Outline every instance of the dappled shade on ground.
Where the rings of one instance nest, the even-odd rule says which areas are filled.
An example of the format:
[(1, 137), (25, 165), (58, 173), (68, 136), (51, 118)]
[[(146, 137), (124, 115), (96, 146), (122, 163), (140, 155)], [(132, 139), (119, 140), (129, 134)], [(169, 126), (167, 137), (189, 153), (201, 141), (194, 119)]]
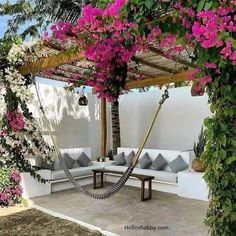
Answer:
[(38, 235), (53, 236), (57, 235), (70, 236), (70, 235), (77, 236), (101, 236), (102, 234), (96, 231), (91, 231), (73, 222), (58, 218), (45, 213), (35, 209), (28, 209), (23, 211), (0, 217), (0, 235), (9, 236), (17, 235), (18, 236)]

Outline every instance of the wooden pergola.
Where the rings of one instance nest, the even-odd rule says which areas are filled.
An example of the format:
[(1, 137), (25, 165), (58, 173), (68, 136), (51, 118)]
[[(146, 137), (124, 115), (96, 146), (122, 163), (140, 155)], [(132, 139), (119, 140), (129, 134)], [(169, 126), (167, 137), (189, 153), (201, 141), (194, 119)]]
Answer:
[[(138, 71), (133, 72), (128, 74), (126, 85), (127, 89), (134, 89), (155, 86), (162, 86), (168, 83), (184, 82), (191, 71), (195, 66), (191, 62), (189, 56), (189, 50), (191, 53), (191, 48), (177, 55), (177, 54), (170, 58), (159, 48), (153, 46), (149, 53), (140, 53), (136, 55), (136, 61), (140, 64)], [(54, 80), (67, 82), (76, 75), (85, 73), (93, 68), (92, 63), (85, 60), (83, 52), (73, 52), (63, 49), (59, 44), (44, 42), (44, 49), (47, 53), (48, 57), (36, 58), (36, 59), (29, 56), (24, 65), (18, 68), (20, 73), (24, 75), (30, 74)], [(101, 99), (101, 156), (105, 156), (106, 152), (107, 129), (106, 112), (106, 103), (105, 99)], [(143, 80), (133, 80), (134, 77), (132, 73), (143, 76)], [(42, 72), (49, 70), (54, 74), (47, 77), (47, 74)]]

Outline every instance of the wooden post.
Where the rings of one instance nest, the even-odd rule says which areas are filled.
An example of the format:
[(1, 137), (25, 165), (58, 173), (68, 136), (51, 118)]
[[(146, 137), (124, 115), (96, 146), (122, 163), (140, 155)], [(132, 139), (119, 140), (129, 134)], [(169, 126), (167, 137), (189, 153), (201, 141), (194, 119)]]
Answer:
[(101, 114), (101, 157), (104, 157), (106, 154), (106, 149), (107, 133), (107, 126), (106, 109), (106, 100), (107, 99), (103, 98), (101, 100), (101, 106), (100, 110)]

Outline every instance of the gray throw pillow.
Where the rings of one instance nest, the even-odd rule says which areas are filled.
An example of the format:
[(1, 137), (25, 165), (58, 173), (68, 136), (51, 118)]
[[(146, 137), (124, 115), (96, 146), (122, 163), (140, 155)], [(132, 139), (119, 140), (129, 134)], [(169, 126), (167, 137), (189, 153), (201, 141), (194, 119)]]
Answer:
[(148, 153), (146, 153), (140, 158), (139, 163), (141, 168), (143, 169), (147, 169), (151, 166), (152, 162), (151, 158), (149, 157)]
[(176, 159), (169, 163), (170, 169), (171, 167), (172, 172), (176, 173), (187, 169), (188, 168), (188, 164), (184, 161), (180, 155), (176, 158)]
[(41, 166), (42, 169), (45, 169), (52, 170), (53, 172), (54, 168), (54, 161), (50, 163), (49, 163), (44, 159), (42, 159)]
[(83, 151), (78, 158), (77, 161), (78, 162), (80, 166), (84, 167), (88, 167), (90, 165), (91, 161), (91, 160)]
[(131, 152), (126, 156), (124, 158), (126, 162), (127, 167), (128, 166), (131, 166), (132, 161), (135, 156), (135, 154), (133, 150), (132, 152)]
[(163, 154), (159, 154), (152, 163), (153, 166), (155, 170), (162, 170), (168, 163), (162, 155)]
[(71, 157), (68, 153), (64, 153), (63, 158), (63, 159), (65, 162), (68, 168), (71, 169), (73, 168), (75, 161), (75, 160), (71, 158)]
[(124, 158), (124, 152), (123, 152), (119, 154), (118, 154), (113, 157), (115, 162), (114, 163), (115, 166), (122, 166), (126, 164), (126, 162)]

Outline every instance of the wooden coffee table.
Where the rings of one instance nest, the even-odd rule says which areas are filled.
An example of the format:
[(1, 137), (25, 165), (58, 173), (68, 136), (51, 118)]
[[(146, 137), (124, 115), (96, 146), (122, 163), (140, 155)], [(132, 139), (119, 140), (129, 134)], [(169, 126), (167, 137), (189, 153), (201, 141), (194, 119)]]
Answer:
[[(152, 197), (152, 180), (156, 177), (152, 176), (137, 174), (131, 174), (132, 177), (134, 177), (138, 178), (141, 182), (141, 201), (145, 201), (151, 199)], [(96, 169), (94, 170), (93, 171), (93, 188), (96, 189), (103, 188), (104, 184), (104, 173), (109, 173), (121, 175), (124, 173), (122, 172), (109, 170), (101, 169)], [(146, 198), (145, 195), (145, 182), (148, 182), (148, 195)], [(101, 179), (100, 185), (98, 187), (97, 184), (97, 175), (100, 175)]]

